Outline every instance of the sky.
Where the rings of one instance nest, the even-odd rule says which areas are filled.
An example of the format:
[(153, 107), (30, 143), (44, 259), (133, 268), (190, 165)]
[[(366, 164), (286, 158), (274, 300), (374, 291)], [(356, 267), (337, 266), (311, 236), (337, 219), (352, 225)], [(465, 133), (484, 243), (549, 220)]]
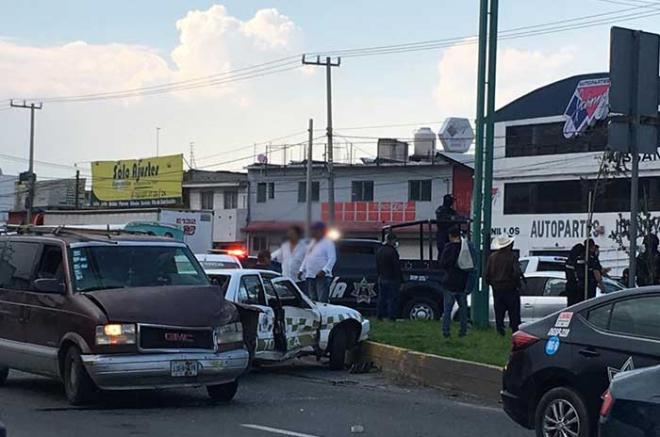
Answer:
[[(157, 129), (160, 155), (182, 153), (189, 159), (192, 141), (197, 168), (241, 170), (256, 153), (271, 151), (270, 162), (282, 162), (285, 153), (277, 146), (289, 143), (286, 159), (300, 159), (309, 118), (314, 118), (318, 146), (314, 157), (322, 157), (322, 136), (326, 123), (325, 76), (323, 68), (297, 65), (300, 54), (444, 39), (453, 39), (443, 48), (375, 56), (343, 57), (339, 68), (333, 68), (333, 114), (336, 136), (335, 156), (346, 160), (351, 142), (354, 157), (374, 155), (376, 137), (410, 138), (416, 126), (429, 126), (437, 131), (445, 117), (475, 118), (476, 47), (471, 38), (478, 30), (478, 0), (326, 0), (251, 1), (153, 0), (115, 0), (111, 2), (76, 0), (0, 0), (0, 159), (0, 168), (7, 175), (27, 170), (29, 110), (5, 109), (9, 98), (44, 100), (43, 109), (35, 112), (35, 168), (39, 179), (72, 176), (77, 166), (86, 177), (90, 161), (146, 157), (156, 155)], [(541, 86), (570, 75), (608, 70), (609, 24), (498, 41), (497, 107)], [(575, 17), (598, 15), (591, 20), (660, 11), (658, 0), (510, 0), (500, 2), (499, 21), (500, 31), (557, 21), (557, 26), (568, 26)], [(287, 57), (293, 60), (282, 71), (239, 81), (226, 81), (220, 86), (207, 86), (170, 93), (86, 102), (49, 102), (48, 98), (93, 94), (149, 87), (221, 74)], [(619, 25), (660, 33), (660, 14), (642, 19), (619, 21)], [(389, 126), (368, 129), (364, 126)]]

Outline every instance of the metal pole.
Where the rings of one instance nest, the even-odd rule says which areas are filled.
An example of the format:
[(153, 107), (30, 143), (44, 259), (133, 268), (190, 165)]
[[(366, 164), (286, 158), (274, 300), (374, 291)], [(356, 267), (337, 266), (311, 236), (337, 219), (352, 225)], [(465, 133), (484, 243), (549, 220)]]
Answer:
[(76, 209), (80, 209), (80, 189), (79, 185), (80, 181), (80, 171), (76, 169), (75, 184), (75, 207)]
[(312, 167), (313, 159), (313, 119), (309, 119), (308, 136), (308, 146), (306, 168), (306, 228), (305, 232), (310, 237), (310, 232), (312, 217), (312, 173), (313, 165)]
[(629, 124), (631, 144), (632, 165), (631, 184), (631, 202), (629, 236), (630, 243), (629, 276), (629, 287), (635, 287), (636, 281), (636, 266), (637, 247), (638, 227), (637, 219), (639, 207), (638, 191), (639, 171), (639, 159), (637, 139), (637, 127), (639, 124), (639, 117), (637, 105), (637, 96), (639, 69), (640, 32), (638, 31), (633, 33), (633, 49), (631, 67), (632, 72), (631, 77), (631, 90), (634, 91), (630, 93), (630, 112), (633, 122)]
[(28, 191), (27, 220), (27, 224), (32, 224), (32, 219), (34, 195), (35, 186), (34, 165), (34, 137), (35, 109), (35, 105), (33, 102), (30, 106), (30, 133), (29, 156), (29, 180)]
[[(486, 64), (487, 19), (488, 4), (488, 0), (480, 0), (479, 32), (478, 61), (477, 98), (475, 150), (475, 158), (473, 188), (472, 201), (472, 231), (473, 243), (477, 251), (481, 254), (481, 234), (482, 200), (483, 154), (483, 146), (484, 134), (483, 129)], [(475, 288), (473, 296), (476, 296), (479, 289), (479, 281), (475, 281)], [(477, 268), (481, 267), (478, 263)]]
[(159, 139), (160, 127), (156, 127), (156, 156), (159, 156)]
[[(486, 78), (487, 43), (488, 35), (488, 14), (489, 0), (481, 0), (480, 5), (479, 32), (478, 63), (477, 104), (475, 166), (475, 177), (473, 189), (473, 236), (475, 246), (479, 252), (480, 262), (477, 262), (478, 273), (481, 278), (485, 270), (485, 257), (490, 245), (490, 236), (483, 233), (482, 218), (484, 211), (484, 201), (485, 189), (483, 185), (485, 152), (484, 147), (484, 109)], [(480, 281), (476, 281), (473, 297), (473, 315), (476, 327), (483, 327), (488, 325), (488, 294), (485, 282), (480, 285)]]
[(584, 298), (585, 302), (588, 298), (589, 270), (590, 261), (589, 257), (591, 233), (591, 224), (593, 211), (592, 204), (593, 192), (589, 190), (588, 197), (588, 215), (585, 244), (585, 254), (584, 258), (585, 262), (584, 271)]
[(332, 110), (331, 69), (332, 65), (330, 57), (326, 57), (326, 77), (327, 99), (327, 140), (328, 138), (327, 151), (328, 179), (328, 212), (329, 224), (333, 225), (335, 218), (335, 203), (334, 180), (333, 157), (333, 133)]

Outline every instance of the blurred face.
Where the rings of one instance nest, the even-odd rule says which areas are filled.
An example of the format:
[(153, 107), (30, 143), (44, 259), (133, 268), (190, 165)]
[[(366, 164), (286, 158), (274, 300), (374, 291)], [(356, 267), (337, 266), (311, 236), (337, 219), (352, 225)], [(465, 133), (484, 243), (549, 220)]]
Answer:
[(461, 240), (460, 235), (454, 236), (450, 235), (449, 238), (450, 241), (453, 242), (460, 242)]
[(311, 233), (313, 238), (317, 240), (318, 240), (322, 239), (325, 235), (325, 229), (320, 228), (314, 228)]
[(287, 237), (290, 241), (295, 242), (296, 242), (299, 240), (299, 236), (296, 230), (292, 229), (289, 229), (287, 233)]

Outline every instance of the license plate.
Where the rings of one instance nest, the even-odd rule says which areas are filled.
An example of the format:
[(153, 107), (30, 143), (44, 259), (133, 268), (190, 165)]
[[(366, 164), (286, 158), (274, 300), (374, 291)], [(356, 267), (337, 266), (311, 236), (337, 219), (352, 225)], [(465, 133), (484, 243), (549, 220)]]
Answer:
[(197, 361), (181, 360), (171, 361), (171, 377), (192, 377), (197, 376), (198, 372), (198, 365)]

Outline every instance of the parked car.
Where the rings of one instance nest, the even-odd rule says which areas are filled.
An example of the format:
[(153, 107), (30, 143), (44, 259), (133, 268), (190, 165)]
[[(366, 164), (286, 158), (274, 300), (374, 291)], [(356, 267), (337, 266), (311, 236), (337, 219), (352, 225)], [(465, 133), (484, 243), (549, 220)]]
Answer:
[(542, 272), (564, 272), (564, 268), (566, 260), (566, 257), (558, 256), (528, 256), (519, 258), (520, 269), (523, 273)]
[(225, 289), (225, 299), (260, 310), (256, 345), (253, 354), (255, 361), (281, 361), (305, 355), (329, 356), (331, 369), (336, 370), (345, 368), (347, 352), (361, 342), (367, 339), (370, 327), (369, 322), (356, 310), (341, 306), (311, 301), (290, 279), (282, 277), (278, 273), (251, 269), (242, 270), (208, 271), (208, 275)]
[(648, 368), (630, 371), (618, 374), (613, 379), (607, 392), (604, 394), (600, 412), (600, 437), (646, 437), (660, 435), (660, 365)]
[(225, 254), (216, 254), (210, 253), (208, 254), (195, 254), (195, 256), (205, 270), (232, 269), (238, 269), (242, 268), (241, 262), (236, 256)]
[(606, 294), (581, 303), (532, 323), (524, 325), (513, 335), (511, 354), (504, 370), (502, 396), (503, 408), (510, 417), (523, 426), (535, 429), (539, 436), (555, 435), (558, 427), (567, 435), (585, 437), (595, 435), (602, 396), (614, 375), (631, 369), (660, 365), (660, 287), (647, 287)]
[[(524, 322), (532, 322), (541, 319), (546, 316), (566, 308), (567, 304), (567, 298), (565, 294), (566, 281), (564, 272), (550, 271), (538, 271), (524, 274), (526, 282), (523, 282), (520, 293), (521, 295), (521, 320)], [(605, 292), (598, 287), (597, 291), (597, 295), (605, 294), (625, 289), (619, 282), (608, 278), (603, 278), (603, 283), (606, 288)], [(495, 323), (492, 289), (490, 290), (489, 311), (489, 320), (491, 324)], [(458, 308), (454, 308), (453, 313), (453, 318), (457, 317)], [(471, 295), (468, 298), (468, 305), (471, 305)]]
[(224, 300), (217, 286), (213, 286), (186, 245), (168, 238), (128, 235), (98, 234), (45, 227), (22, 235), (0, 236), (0, 385), (6, 381), (10, 368), (61, 379), (68, 399), (73, 405), (90, 401), (96, 389), (111, 390), (197, 386), (206, 386), (210, 398), (227, 401), (234, 397), (238, 386), (237, 379), (247, 369), (249, 356), (245, 344), (240, 317), (235, 305)]

